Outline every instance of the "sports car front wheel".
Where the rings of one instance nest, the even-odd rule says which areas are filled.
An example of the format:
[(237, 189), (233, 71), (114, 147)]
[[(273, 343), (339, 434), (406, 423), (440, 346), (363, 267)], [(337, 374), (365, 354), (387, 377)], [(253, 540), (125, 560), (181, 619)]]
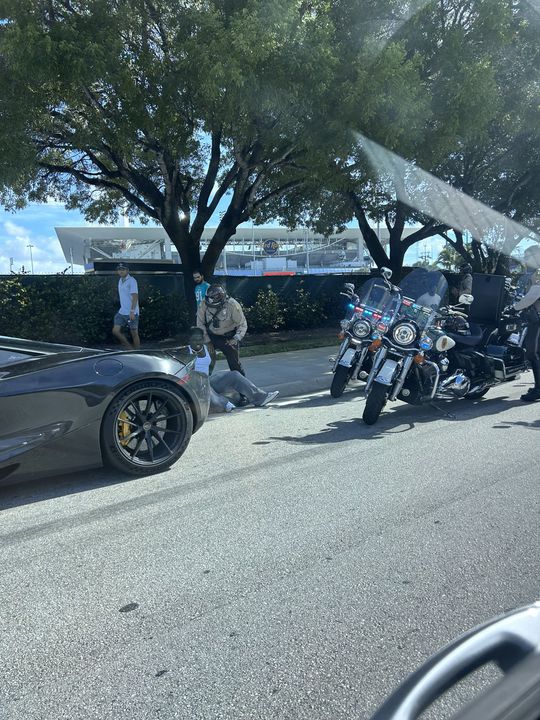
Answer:
[(136, 475), (142, 475), (159, 471), (168, 467), (175, 463), (185, 450), (191, 438), (193, 426), (193, 418), (188, 404), (175, 388), (167, 383), (156, 381), (144, 381), (132, 386), (121, 393), (113, 400), (104, 417), (101, 430), (101, 444), (104, 463), (118, 470)]

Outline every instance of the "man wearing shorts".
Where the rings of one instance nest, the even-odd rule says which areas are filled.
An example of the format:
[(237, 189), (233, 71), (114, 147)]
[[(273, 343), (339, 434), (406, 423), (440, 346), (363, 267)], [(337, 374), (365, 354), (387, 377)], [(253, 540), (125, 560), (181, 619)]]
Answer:
[[(119, 277), (118, 286), (118, 291), (120, 303), (120, 307), (114, 318), (113, 335), (122, 345), (128, 349), (138, 349), (140, 346), (140, 339), (138, 330), (139, 318), (138, 291), (137, 281), (129, 273), (129, 265), (120, 262), (117, 266), (117, 272)], [(127, 328), (130, 332), (133, 345), (130, 344), (123, 331)]]

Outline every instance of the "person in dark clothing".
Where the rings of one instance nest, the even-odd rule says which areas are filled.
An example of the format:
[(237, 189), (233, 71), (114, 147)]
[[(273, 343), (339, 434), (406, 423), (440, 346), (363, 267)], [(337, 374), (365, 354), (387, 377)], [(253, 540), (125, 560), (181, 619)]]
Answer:
[(228, 363), (230, 370), (235, 370), (245, 375), (239, 357), (239, 344), (247, 331), (247, 322), (241, 306), (237, 301), (227, 295), (223, 287), (215, 284), (209, 287), (204, 298), (197, 311), (197, 325), (205, 333), (205, 342), (211, 342), (214, 348), (223, 352)]
[[(458, 285), (451, 289), (450, 293), (453, 298), (453, 302), (459, 303), (459, 298), (463, 295), (472, 295), (472, 285), (473, 281), (472, 272), (472, 267), (469, 263), (465, 263), (460, 266), (458, 281)], [(469, 315), (470, 306), (466, 306), (460, 310), (465, 315)]]
[(345, 283), (341, 292), (339, 294), (345, 298), (344, 303), (344, 319), (350, 320), (354, 314), (355, 308), (359, 303), (359, 297), (356, 293), (354, 284), (350, 283)]
[(472, 294), (472, 285), (473, 281), (472, 272), (472, 267), (468, 262), (461, 265), (459, 270), (458, 285), (452, 288), (451, 292), (457, 301), (462, 294)]
[(524, 272), (519, 278), (517, 283), (516, 292), (517, 297), (520, 298), (526, 294), (532, 285), (535, 274), (540, 268), (540, 245), (534, 245), (526, 249), (523, 255)]
[(514, 305), (514, 310), (521, 311), (526, 320), (527, 326), (527, 333), (525, 339), (525, 347), (527, 359), (533, 372), (534, 380), (534, 386), (528, 390), (528, 392), (521, 396), (521, 400), (527, 402), (532, 402), (540, 400), (540, 270), (532, 278), (532, 284), (525, 296)]

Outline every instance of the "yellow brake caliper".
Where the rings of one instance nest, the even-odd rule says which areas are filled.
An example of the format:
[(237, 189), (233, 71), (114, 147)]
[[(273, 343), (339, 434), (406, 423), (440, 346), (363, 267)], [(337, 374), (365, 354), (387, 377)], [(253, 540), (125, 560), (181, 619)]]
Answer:
[(121, 445), (126, 446), (129, 442), (128, 438), (131, 432), (131, 424), (127, 421), (129, 420), (129, 416), (126, 411), (122, 411), (118, 417), (118, 428)]

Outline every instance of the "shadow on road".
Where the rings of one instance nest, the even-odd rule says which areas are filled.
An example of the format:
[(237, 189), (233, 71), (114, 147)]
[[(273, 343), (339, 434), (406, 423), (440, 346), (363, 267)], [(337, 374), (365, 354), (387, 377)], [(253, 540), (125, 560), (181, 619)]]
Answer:
[(492, 426), (495, 429), (509, 429), (513, 427), (520, 427), (528, 429), (536, 430), (540, 430), (540, 419), (532, 422), (520, 421), (501, 421), (500, 424)]
[(108, 469), (103, 468), (79, 472), (75, 477), (74, 474), (44, 478), (37, 481), (29, 481), (0, 487), (0, 511), (88, 491), (133, 481), (134, 477), (112, 471)]
[[(471, 401), (459, 400), (441, 403), (437, 407), (429, 406), (414, 407), (409, 405), (388, 406), (376, 425), (368, 426), (359, 417), (330, 423), (319, 432), (302, 435), (271, 436), (268, 441), (254, 444), (266, 444), (279, 441), (297, 444), (320, 444), (345, 442), (358, 439), (371, 440), (382, 439), (394, 434), (399, 434), (415, 429), (418, 425), (443, 420), (454, 422), (461, 422), (503, 413), (514, 407), (523, 406), (521, 400), (511, 399), (506, 396)], [(336, 402), (329, 398), (314, 398), (311, 404), (308, 398), (302, 405), (315, 407)], [(499, 427), (509, 427), (513, 424), (526, 426), (540, 427), (540, 421), (533, 423), (508, 423)]]

